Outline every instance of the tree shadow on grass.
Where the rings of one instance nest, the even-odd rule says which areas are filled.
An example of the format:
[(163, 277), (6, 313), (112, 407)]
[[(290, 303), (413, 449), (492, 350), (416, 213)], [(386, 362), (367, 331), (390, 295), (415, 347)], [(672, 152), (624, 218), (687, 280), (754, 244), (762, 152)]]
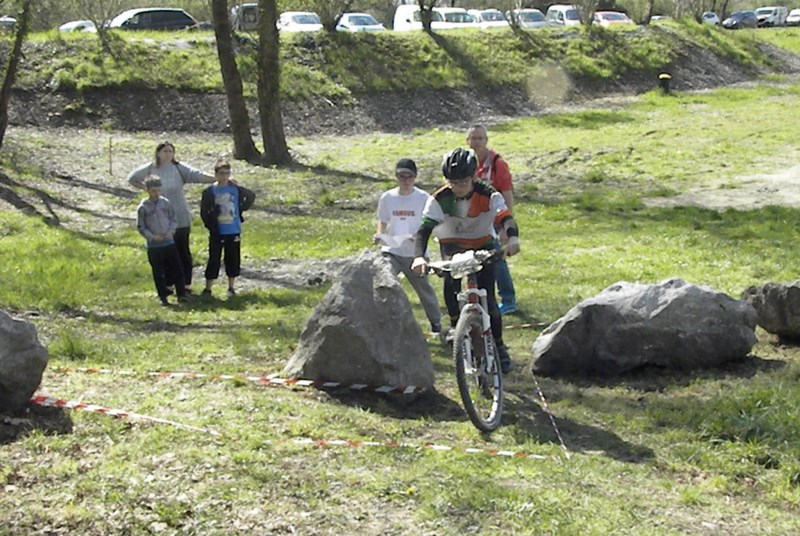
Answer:
[(42, 406), (31, 402), (19, 415), (0, 415), (0, 445), (10, 443), (31, 432), (38, 431), (47, 435), (66, 434), (73, 433), (73, 423), (67, 411), (63, 408)]

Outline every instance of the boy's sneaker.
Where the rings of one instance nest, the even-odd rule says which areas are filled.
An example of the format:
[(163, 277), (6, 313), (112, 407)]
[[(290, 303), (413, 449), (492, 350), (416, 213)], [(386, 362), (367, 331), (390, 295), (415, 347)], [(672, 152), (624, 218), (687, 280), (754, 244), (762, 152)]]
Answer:
[(174, 295), (175, 291), (173, 286), (167, 286), (166, 290), (167, 296)]
[(510, 314), (517, 312), (517, 308), (515, 304), (516, 303), (508, 303), (510, 304), (503, 303), (498, 306), (501, 315), (505, 315)]
[(160, 298), (161, 304), (163, 306), (169, 306), (170, 304), (166, 296)]
[(209, 297), (213, 294), (212, 293), (211, 289), (205, 288), (201, 293), (202, 296), (206, 296)]
[(505, 345), (496, 347), (500, 362), (501, 370), (502, 374), (507, 374), (513, 370), (513, 363), (507, 349)]
[(178, 296), (178, 298), (177, 299), (179, 303), (185, 303), (189, 301), (190, 301), (191, 294), (185, 294)]
[(455, 328), (450, 328), (441, 332), (440, 333), (440, 337), (441, 341), (445, 344), (452, 345), (455, 337)]
[(236, 293), (234, 289), (232, 288), (228, 288), (227, 292), (227, 296), (228, 298), (232, 298), (235, 297)]
[(438, 335), (441, 333), (442, 329), (441, 323), (435, 322), (431, 322), (431, 331), (434, 335)]

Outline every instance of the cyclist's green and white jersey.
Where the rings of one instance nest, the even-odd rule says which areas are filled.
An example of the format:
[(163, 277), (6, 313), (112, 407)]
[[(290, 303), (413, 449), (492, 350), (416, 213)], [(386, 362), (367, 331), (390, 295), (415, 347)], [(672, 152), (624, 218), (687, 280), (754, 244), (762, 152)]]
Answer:
[(501, 226), (511, 215), (501, 194), (486, 182), (475, 179), (473, 191), (464, 199), (457, 198), (449, 185), (444, 186), (436, 191), (428, 201), (423, 212), (422, 227), (432, 229), (432, 233), (438, 238), (444, 249), (451, 252), (475, 249), (487, 249), (493, 247), (494, 225)]

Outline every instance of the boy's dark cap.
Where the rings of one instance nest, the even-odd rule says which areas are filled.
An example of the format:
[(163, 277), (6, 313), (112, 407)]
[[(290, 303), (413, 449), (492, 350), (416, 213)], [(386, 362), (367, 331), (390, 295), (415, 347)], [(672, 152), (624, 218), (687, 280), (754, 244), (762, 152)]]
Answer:
[(162, 185), (160, 178), (155, 176), (150, 176), (145, 179), (144, 184), (144, 185), (146, 189), (156, 187), (161, 187)]
[(395, 169), (395, 173), (410, 173), (416, 176), (417, 174), (417, 169), (416, 165), (414, 161), (408, 158), (401, 158), (397, 163)]

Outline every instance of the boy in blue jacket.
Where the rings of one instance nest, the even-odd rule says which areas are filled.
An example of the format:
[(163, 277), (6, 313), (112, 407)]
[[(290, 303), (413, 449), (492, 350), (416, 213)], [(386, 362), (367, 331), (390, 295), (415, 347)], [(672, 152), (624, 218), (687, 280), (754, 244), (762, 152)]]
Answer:
[(205, 272), (206, 286), (202, 294), (210, 297), (213, 284), (219, 275), (222, 255), (224, 251), (225, 272), (228, 277), (228, 287), (227, 294), (229, 298), (235, 296), (235, 279), (240, 273), (240, 254), (242, 223), (244, 219), (241, 214), (252, 206), (255, 196), (253, 192), (230, 181), (231, 173), (230, 161), (219, 159), (215, 164), (215, 174), (216, 182), (203, 191), (201, 199), (201, 218), (210, 235), (209, 240), (209, 257)]

